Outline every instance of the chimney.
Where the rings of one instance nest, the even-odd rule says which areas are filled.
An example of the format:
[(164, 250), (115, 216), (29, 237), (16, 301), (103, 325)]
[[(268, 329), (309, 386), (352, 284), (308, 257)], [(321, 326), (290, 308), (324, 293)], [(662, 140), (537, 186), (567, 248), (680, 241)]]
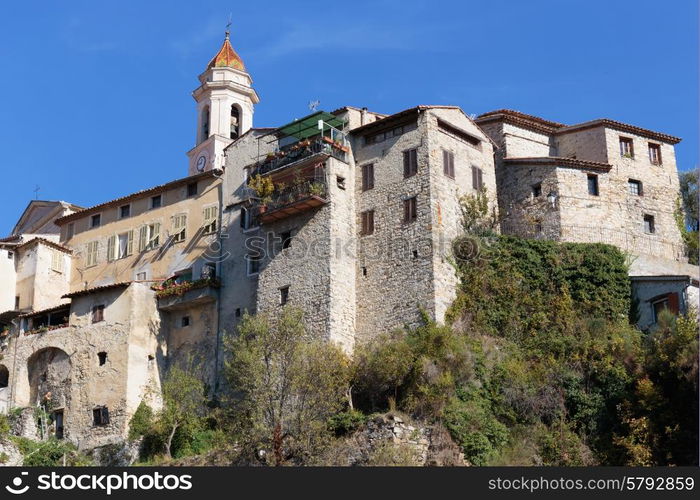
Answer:
[(367, 107), (363, 107), (361, 110), (361, 126), (366, 124), (367, 122)]

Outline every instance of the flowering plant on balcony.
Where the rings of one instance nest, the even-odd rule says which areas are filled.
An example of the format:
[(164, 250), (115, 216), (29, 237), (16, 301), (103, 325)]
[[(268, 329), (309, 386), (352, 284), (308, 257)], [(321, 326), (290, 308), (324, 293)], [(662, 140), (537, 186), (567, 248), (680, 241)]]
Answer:
[(30, 330), (24, 332), (25, 335), (30, 335), (42, 333), (59, 329), (69, 326), (68, 323), (57, 325), (43, 325), (37, 328)]
[(202, 288), (209, 286), (217, 287), (220, 286), (219, 280), (215, 278), (204, 278), (198, 280), (179, 283), (171, 279), (167, 280), (160, 285), (156, 285), (150, 288), (156, 292), (156, 298), (162, 298), (174, 296), (181, 296), (190, 290)]
[(268, 177), (257, 174), (250, 179), (248, 183), (249, 187), (255, 191), (256, 195), (264, 205), (271, 201), (275, 188), (273, 181)]

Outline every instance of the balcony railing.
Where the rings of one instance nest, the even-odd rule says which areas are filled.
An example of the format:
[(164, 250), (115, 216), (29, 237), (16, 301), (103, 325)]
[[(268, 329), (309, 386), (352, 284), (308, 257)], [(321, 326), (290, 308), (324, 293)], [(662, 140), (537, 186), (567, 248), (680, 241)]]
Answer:
[(347, 156), (348, 148), (345, 141), (336, 141), (326, 136), (313, 139), (306, 139), (284, 147), (275, 153), (271, 153), (264, 159), (258, 162), (251, 172), (252, 175), (264, 175), (317, 155), (320, 156), (332, 157), (347, 163)]
[(166, 311), (183, 309), (216, 301), (217, 297), (216, 289), (220, 287), (220, 283), (218, 279), (214, 278), (206, 278), (194, 281), (186, 281), (179, 283), (170, 280), (162, 285), (151, 287), (156, 293), (158, 301), (158, 308)]
[(300, 183), (294, 184), (272, 194), (272, 200), (267, 203), (261, 203), (258, 207), (258, 221), (263, 224), (279, 220), (300, 213), (310, 210), (328, 203), (328, 186), (325, 179), (310, 179)]

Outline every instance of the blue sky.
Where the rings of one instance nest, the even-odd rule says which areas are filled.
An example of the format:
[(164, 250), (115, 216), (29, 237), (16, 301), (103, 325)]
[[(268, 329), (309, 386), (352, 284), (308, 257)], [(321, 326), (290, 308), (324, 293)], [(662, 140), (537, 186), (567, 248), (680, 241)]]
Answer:
[(678, 167), (685, 170), (698, 164), (698, 76), (697, 1), (689, 0), (669, 2), (593, 0), (385, 1), (321, 2), (141, 1), (97, 2), (91, 1), (2, 2), (0, 9), (0, 46), (1, 76), (0, 137), (5, 206), (0, 215), (0, 233), (7, 234), (39, 185), (40, 199), (60, 199), (87, 206), (187, 175), (186, 151), (193, 146), (195, 131), (194, 102), (189, 94), (198, 85), (197, 76), (220, 46), (229, 12), (233, 14), (232, 43), (245, 62), (261, 99), (255, 114), (255, 126), (277, 126), (308, 113), (308, 101), (318, 99), (326, 111), (348, 104), (389, 113), (419, 104), (454, 104), (475, 115), (495, 108), (511, 108), (569, 124), (604, 116), (683, 137), (677, 148)]

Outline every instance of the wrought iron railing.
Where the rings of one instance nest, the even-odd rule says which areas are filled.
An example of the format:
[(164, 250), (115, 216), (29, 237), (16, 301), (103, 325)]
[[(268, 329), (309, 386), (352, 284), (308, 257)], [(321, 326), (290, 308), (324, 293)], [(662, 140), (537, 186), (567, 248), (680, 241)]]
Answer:
[(347, 162), (347, 147), (345, 143), (337, 142), (325, 137), (312, 140), (302, 140), (288, 146), (275, 153), (271, 153), (264, 159), (258, 162), (251, 172), (252, 175), (263, 175), (287, 166), (291, 164), (317, 154), (325, 154), (333, 157), (341, 161)]
[(272, 196), (272, 200), (265, 204), (264, 212), (270, 212), (312, 197), (317, 197), (324, 200), (328, 199), (328, 186), (325, 179), (310, 179), (299, 183), (288, 186), (279, 191), (276, 191)]

